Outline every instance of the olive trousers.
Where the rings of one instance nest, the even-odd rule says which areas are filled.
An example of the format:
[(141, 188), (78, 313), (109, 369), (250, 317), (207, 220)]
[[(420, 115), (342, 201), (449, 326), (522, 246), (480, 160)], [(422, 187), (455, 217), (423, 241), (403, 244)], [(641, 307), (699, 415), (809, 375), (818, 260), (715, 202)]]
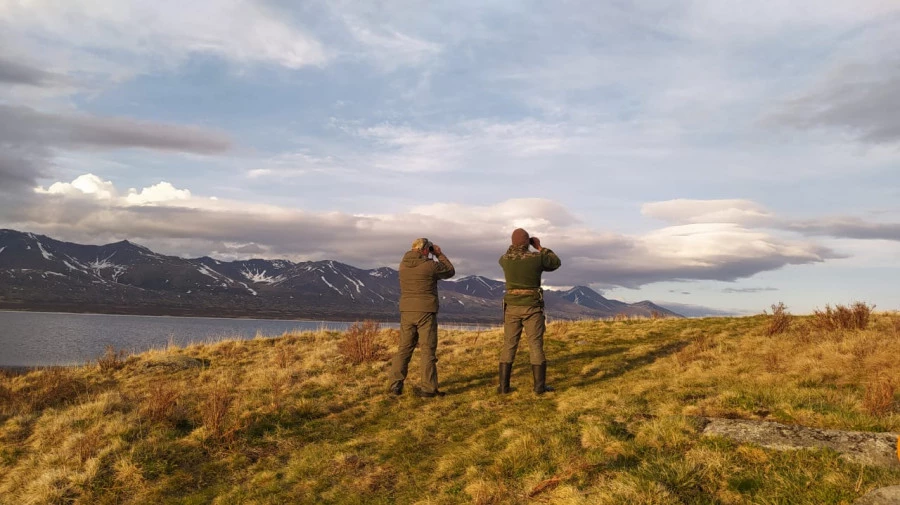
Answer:
[(523, 329), (528, 339), (530, 354), (530, 363), (535, 366), (545, 363), (546, 359), (543, 349), (543, 337), (545, 330), (545, 317), (543, 307), (539, 306), (527, 306), (505, 305), (504, 310), (504, 340), (499, 362), (513, 364)]
[(406, 379), (408, 372), (408, 365), (414, 351), (421, 340), (420, 354), (421, 360), (422, 381), (421, 388), (424, 393), (432, 393), (438, 391), (438, 382), (436, 366), (437, 330), (437, 312), (401, 312), (400, 325), (400, 339), (397, 353), (393, 357), (390, 376), (391, 382), (402, 381)]

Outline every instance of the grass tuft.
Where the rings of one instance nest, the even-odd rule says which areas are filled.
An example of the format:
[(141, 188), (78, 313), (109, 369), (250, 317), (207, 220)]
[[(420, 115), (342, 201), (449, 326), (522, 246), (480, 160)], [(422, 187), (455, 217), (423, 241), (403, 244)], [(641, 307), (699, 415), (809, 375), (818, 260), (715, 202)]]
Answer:
[(895, 403), (894, 399), (895, 393), (895, 386), (892, 380), (880, 374), (876, 374), (866, 385), (863, 401), (863, 405), (865, 412), (872, 416), (880, 417), (888, 414), (894, 411)]

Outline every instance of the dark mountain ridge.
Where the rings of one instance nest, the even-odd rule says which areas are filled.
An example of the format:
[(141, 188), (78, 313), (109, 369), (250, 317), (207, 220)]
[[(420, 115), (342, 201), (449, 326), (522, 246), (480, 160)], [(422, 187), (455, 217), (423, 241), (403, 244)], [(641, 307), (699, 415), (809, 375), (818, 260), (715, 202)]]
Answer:
[[(45, 236), (11, 230), (0, 230), (0, 308), (28, 310), (52, 310), (84, 312), (353, 320), (367, 319), (396, 320), (400, 293), (398, 271), (387, 267), (366, 270), (332, 260), (301, 262), (259, 259), (222, 261), (207, 257), (189, 259), (163, 255), (128, 241), (96, 246), (59, 241)], [(500, 323), (504, 283), (480, 276), (465, 276), (438, 283), (442, 320)], [(603, 318), (619, 315), (681, 317), (672, 311), (648, 302), (633, 304), (608, 299), (586, 286), (577, 286), (567, 291), (546, 290), (544, 295), (549, 317), (560, 319)]]

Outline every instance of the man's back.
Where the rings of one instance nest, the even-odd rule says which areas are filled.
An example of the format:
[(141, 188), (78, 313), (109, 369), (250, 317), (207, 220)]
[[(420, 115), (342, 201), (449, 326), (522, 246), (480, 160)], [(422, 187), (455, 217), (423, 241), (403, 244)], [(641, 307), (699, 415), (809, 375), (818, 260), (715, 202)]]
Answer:
[(439, 307), (437, 291), (437, 280), (449, 278), (456, 274), (452, 264), (442, 254), (437, 262), (424, 257), (416, 251), (408, 251), (400, 262), (399, 273), (401, 293), (400, 300), (400, 312), (437, 312)]
[(523, 246), (510, 246), (506, 254), (500, 257), (499, 262), (504, 272), (507, 293), (505, 297), (506, 303), (512, 305), (531, 305), (539, 301), (538, 290), (541, 285), (541, 274), (545, 271), (553, 271), (560, 267), (561, 263), (559, 257), (548, 248), (543, 248), (540, 252), (528, 250), (528, 245)]

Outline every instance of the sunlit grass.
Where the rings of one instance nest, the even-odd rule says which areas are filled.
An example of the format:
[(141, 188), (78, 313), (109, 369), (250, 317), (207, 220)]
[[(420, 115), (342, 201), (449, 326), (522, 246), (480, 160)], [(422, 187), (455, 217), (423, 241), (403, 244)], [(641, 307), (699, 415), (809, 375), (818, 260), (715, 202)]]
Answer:
[[(900, 315), (874, 312), (866, 330), (824, 330), (808, 318), (795, 317), (787, 331), (769, 336), (767, 317), (556, 322), (549, 324), (545, 347), (549, 358), (548, 381), (558, 392), (538, 397), (532, 393), (526, 345), (516, 359), (510, 395), (496, 395), (497, 358), (503, 330), (440, 329), (437, 370), (446, 398), (391, 397), (387, 392), (387, 356), (353, 366), (339, 351), (341, 331), (290, 332), (277, 337), (175, 345), (128, 357), (109, 354), (98, 364), (0, 376), (0, 503), (529, 503), (591, 504), (644, 503), (848, 503), (873, 488), (898, 483), (900, 471), (850, 464), (829, 451), (777, 452), (700, 435), (697, 416), (763, 419), (829, 429), (900, 431), (894, 393), (900, 374), (894, 363), (900, 349)], [(397, 330), (379, 331), (377, 343), (394, 352)], [(419, 375), (417, 354), (410, 364), (410, 386)]]

